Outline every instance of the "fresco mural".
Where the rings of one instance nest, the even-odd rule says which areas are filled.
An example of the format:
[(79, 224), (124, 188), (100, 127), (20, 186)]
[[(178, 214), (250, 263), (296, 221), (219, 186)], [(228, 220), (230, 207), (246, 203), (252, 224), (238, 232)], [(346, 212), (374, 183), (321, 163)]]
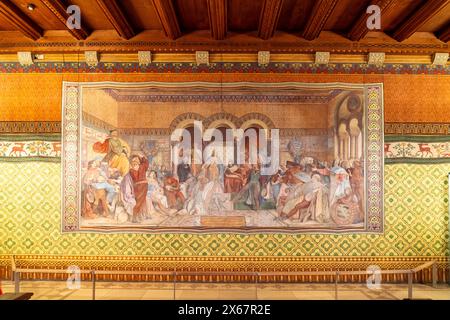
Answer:
[(370, 85), (323, 84), (317, 85), (295, 83), (275, 84), (234, 83), (228, 84), (204, 83), (181, 84), (145, 83), (64, 83), (63, 109), (63, 208), (62, 227), (64, 232), (243, 232), (311, 232), (324, 233), (347, 232), (383, 232), (383, 126), (382, 85)]

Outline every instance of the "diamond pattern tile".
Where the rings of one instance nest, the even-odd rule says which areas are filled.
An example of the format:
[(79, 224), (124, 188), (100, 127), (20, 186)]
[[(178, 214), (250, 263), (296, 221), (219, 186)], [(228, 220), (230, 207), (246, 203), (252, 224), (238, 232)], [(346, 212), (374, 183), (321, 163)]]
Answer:
[(155, 255), (206, 256), (210, 255), (225, 256), (299, 256), (303, 255), (314, 256), (397, 256), (439, 256), (448, 255), (448, 216), (447, 175), (450, 170), (450, 164), (393, 164), (385, 166), (385, 222), (386, 230), (384, 235), (345, 234), (341, 235), (309, 234), (294, 235), (282, 234), (260, 234), (254, 235), (220, 234), (203, 235), (187, 234), (60, 234), (60, 164), (41, 162), (21, 162), (19, 163), (0, 163), (0, 254), (43, 254), (66, 255)]

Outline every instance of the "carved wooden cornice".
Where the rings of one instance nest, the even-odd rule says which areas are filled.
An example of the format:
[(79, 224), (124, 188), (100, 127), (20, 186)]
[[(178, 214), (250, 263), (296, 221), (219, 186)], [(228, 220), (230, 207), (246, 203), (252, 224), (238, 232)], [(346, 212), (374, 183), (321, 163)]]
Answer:
[(40, 27), (12, 3), (8, 0), (0, 0), (0, 14), (8, 21), (14, 26), (20, 30), (25, 36), (30, 38), (34, 40), (37, 40), (42, 37), (43, 33), (43, 29)]
[(195, 51), (208, 51), (212, 53), (256, 53), (260, 51), (269, 51), (273, 53), (302, 53), (329, 52), (333, 54), (364, 54), (369, 52), (378, 51), (388, 54), (417, 55), (429, 55), (439, 52), (450, 52), (449, 45), (441, 42), (413, 43), (382, 42), (372, 43), (341, 41), (322, 41), (312, 43), (301, 39), (285, 41), (268, 40), (264, 41), (236, 41), (227, 38), (221, 41), (206, 41), (190, 40), (186, 37), (183, 41), (151, 40), (147, 41), (109, 41), (105, 40), (89, 41), (80, 41), (24, 42), (0, 42), (0, 54), (17, 54), (17, 52), (27, 51), (43, 53), (78, 53), (88, 51), (97, 51), (101, 53), (136, 53), (140, 51), (149, 51), (157, 53), (195, 53)]
[(283, 0), (265, 0), (261, 11), (258, 30), (258, 36), (262, 39), (266, 40), (270, 38), (274, 35), (278, 22), (281, 10), (283, 4)]
[(401, 25), (396, 29), (392, 35), (393, 38), (400, 42), (405, 40), (412, 36), (416, 32), (425, 24), (445, 7), (450, 4), (450, 0), (427, 0), (418, 10)]
[(172, 0), (152, 0), (153, 5), (156, 11), (158, 17), (161, 23), (163, 29), (166, 36), (173, 40), (181, 36), (181, 29), (180, 29), (177, 17)]
[(209, 21), (211, 31), (211, 35), (213, 39), (218, 40), (222, 40), (226, 38), (227, 30), (227, 4), (226, 0), (207, 0)]
[[(365, 37), (369, 31), (367, 27), (367, 20), (369, 16), (365, 10), (364, 12), (354, 25), (351, 30), (348, 34), (348, 38), (353, 41), (358, 41)], [(373, 0), (370, 5), (376, 5), (380, 7), (382, 16), (392, 7), (396, 0)]]
[(317, 38), (320, 34), (324, 27), (326, 22), (331, 14), (334, 8), (338, 2), (338, 0), (317, 0), (312, 12), (303, 32), (303, 37), (308, 40), (313, 40)]
[[(61, 0), (41, 0), (42, 3), (58, 18), (61, 23), (67, 27), (66, 24), (70, 16), (67, 12), (67, 7), (63, 4)], [(80, 29), (72, 28), (66, 28), (77, 40), (85, 40), (90, 34), (90, 30), (84, 26), (82, 24)]]
[(99, 6), (109, 21), (121, 37), (128, 40), (136, 35), (135, 31), (123, 12), (118, 3), (117, 0), (96, 0)]

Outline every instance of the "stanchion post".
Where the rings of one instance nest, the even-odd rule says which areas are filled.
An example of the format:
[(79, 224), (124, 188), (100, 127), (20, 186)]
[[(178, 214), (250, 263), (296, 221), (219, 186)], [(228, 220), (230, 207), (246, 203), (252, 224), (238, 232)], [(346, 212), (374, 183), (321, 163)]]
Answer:
[(437, 286), (437, 264), (435, 261), (432, 266), (432, 284), (433, 288), (436, 288)]
[(258, 297), (258, 288), (259, 280), (258, 282), (259, 277), (259, 273), (257, 271), (255, 274), (255, 297), (256, 299), (254, 300), (259, 300)]
[(339, 272), (336, 272), (335, 277), (335, 300), (338, 300), (338, 288), (339, 276)]
[(15, 288), (15, 293), (18, 294), (20, 293), (20, 272), (14, 271), (13, 273)]
[(413, 296), (413, 271), (409, 271), (408, 276), (408, 299), (411, 300), (412, 300)]
[(176, 300), (176, 280), (177, 274), (175, 270), (173, 273), (173, 300)]
[(92, 283), (92, 300), (96, 300), (96, 276), (95, 271), (91, 271)]

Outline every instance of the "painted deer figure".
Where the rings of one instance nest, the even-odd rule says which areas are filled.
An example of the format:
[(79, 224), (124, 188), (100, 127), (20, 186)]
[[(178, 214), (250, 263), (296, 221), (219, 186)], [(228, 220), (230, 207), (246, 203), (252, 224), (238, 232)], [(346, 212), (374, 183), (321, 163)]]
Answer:
[(27, 152), (24, 150), (25, 143), (15, 143), (9, 155), (10, 156), (12, 155), (17, 156), (21, 156), (22, 154)]
[(419, 152), (417, 153), (420, 153), (422, 157), (429, 155), (433, 156), (432, 155), (434, 154), (432, 154), (430, 146), (426, 143), (420, 143), (418, 144), (419, 148)]

